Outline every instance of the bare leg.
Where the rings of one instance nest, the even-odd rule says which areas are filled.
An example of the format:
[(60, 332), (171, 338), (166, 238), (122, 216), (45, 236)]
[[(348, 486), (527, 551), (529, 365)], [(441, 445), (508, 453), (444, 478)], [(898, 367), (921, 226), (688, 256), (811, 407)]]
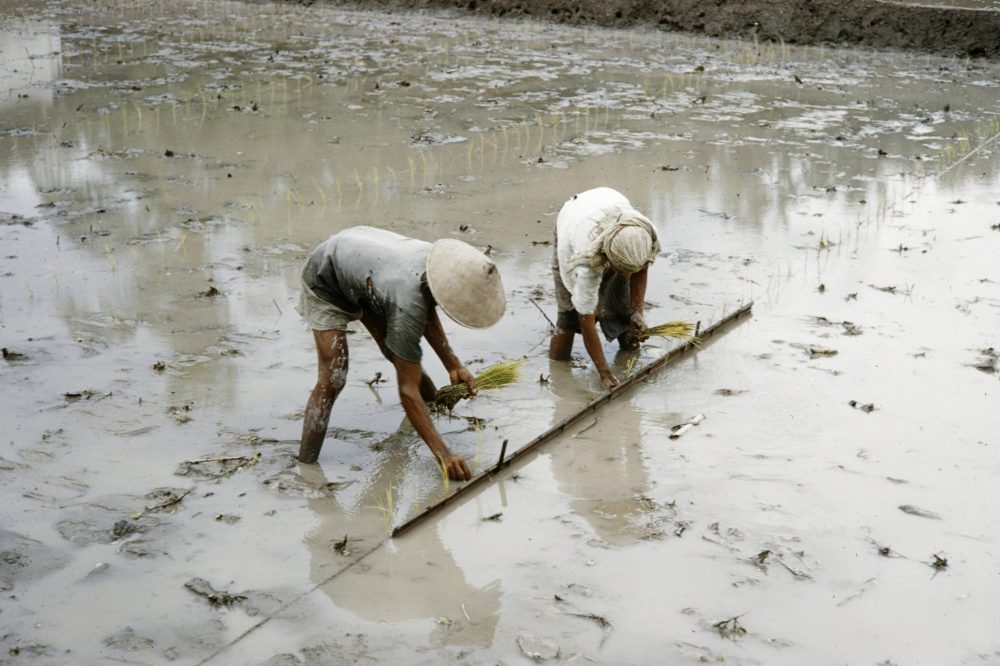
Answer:
[(552, 360), (568, 360), (570, 357), (575, 335), (574, 331), (558, 328), (554, 332), (550, 341), (549, 358)]
[(330, 414), (334, 403), (345, 385), (348, 368), (348, 349), (346, 335), (343, 331), (326, 330), (313, 332), (317, 351), (318, 373), (317, 382), (310, 395), (304, 413), (303, 428), (298, 459), (303, 463), (313, 463), (317, 460), (325, 439)]

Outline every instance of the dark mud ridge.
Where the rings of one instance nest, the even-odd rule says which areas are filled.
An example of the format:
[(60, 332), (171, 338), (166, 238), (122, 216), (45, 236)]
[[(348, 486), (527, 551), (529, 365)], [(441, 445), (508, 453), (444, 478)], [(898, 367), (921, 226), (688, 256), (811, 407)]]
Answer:
[[(615, 27), (657, 27), (661, 29), (692, 32), (727, 38), (751, 38), (756, 34), (758, 40), (806, 44), (857, 44), (866, 46), (912, 49), (956, 55), (993, 58), (1000, 57), (1000, 11), (942, 6), (935, 7), (881, 0), (695, 0), (317, 0), (347, 7), (386, 10), (405, 9), (410, 10), (447, 9), (508, 18), (531, 18), (575, 25), (595, 25)], [(295, 0), (303, 4), (313, 4), (316, 0)]]

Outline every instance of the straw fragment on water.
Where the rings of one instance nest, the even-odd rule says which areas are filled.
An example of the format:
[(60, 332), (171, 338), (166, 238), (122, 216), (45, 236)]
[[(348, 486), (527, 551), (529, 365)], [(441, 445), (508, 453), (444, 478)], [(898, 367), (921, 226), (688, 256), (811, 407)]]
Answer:
[(684, 423), (673, 426), (671, 434), (669, 436), (670, 439), (677, 439), (689, 430), (702, 422), (705, 418), (705, 414), (697, 414), (686, 422)]
[[(520, 368), (526, 359), (514, 360), (507, 359), (494, 364), (476, 375), (475, 382), (477, 391), (501, 388), (518, 381)], [(469, 387), (465, 382), (442, 387), (435, 393), (434, 406), (450, 410), (463, 398), (468, 397)]]

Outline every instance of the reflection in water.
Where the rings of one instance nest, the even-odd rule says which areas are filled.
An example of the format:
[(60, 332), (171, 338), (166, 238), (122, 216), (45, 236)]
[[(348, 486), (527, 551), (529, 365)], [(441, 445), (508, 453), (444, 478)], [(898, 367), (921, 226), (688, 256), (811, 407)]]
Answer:
[[(792, 280), (791, 267), (825, 239), (847, 255), (847, 238), (896, 227), (892, 207), (906, 199), (913, 182), (943, 169), (995, 133), (997, 64), (848, 50), (783, 49), (757, 52), (753, 44), (649, 33), (567, 28), (342, 11), (321, 3), (207, 3), (202, 0), (0, 2), (0, 314), (5, 347), (29, 357), (25, 364), (0, 367), (6, 390), (0, 404), (0, 422), (12, 424), (5, 485), (12, 531), (48, 535), (64, 503), (40, 501), (37, 493), (56, 479), (82, 479), (92, 496), (144, 492), (183, 460), (219, 453), (233, 433), (294, 441), (314, 364), (310, 339), (293, 310), (302, 256), (314, 243), (351, 224), (373, 224), (423, 239), (458, 237), (492, 249), (503, 273), (521, 280), (500, 335), (455, 335), (468, 361), (529, 353), (545, 322), (526, 296), (548, 298), (551, 219), (568, 195), (594, 185), (616, 185), (663, 230), (666, 260), (655, 262), (647, 295), (664, 321), (729, 304)], [(433, 462), (411, 435), (370, 445), (399, 422), (394, 388), (385, 387), (381, 407), (363, 381), (387, 367), (373, 344), (360, 344), (352, 359), (352, 385), (335, 415), (350, 448), (297, 476), (302, 492), (281, 505), (292, 521), (320, 523), (295, 553), (334, 603), (372, 621), (407, 620), (443, 643), (490, 645), (503, 597), (493, 575), (521, 576), (517, 569), (479, 577), (429, 529), (406, 536), (404, 557), (390, 545), (330, 579), (385, 538), (389, 509), (397, 522), (441, 489)], [(644, 495), (656, 480), (647, 469), (658, 405), (640, 414), (625, 397), (599, 415), (595, 426), (548, 449), (555, 478), (596, 543), (626, 545), (643, 536)], [(525, 441), (550, 418), (560, 420), (587, 402), (587, 379), (554, 364), (550, 389), (502, 405), (523, 430), (483, 433), (485, 441)], [(178, 563), (204, 570), (228, 561), (233, 539), (227, 530), (205, 529), (197, 520), (177, 520)], [(24, 590), (4, 622), (29, 643), (60, 622), (46, 595)], [(892, 284), (915, 254), (860, 252), (853, 269), (885, 268), (879, 284)], [(192, 572), (138, 561), (157, 570), (141, 584), (171, 600)], [(118, 609), (139, 579), (124, 565), (101, 602)], [(106, 656), (100, 634), (59, 644), (90, 662)], [(914, 205), (955, 203), (959, 170)], [(56, 432), (65, 432), (65, 450), (43, 465), (30, 454)], [(94, 551), (69, 550), (62, 581), (72, 585)], [(191, 495), (180, 510), (192, 512), (229, 496), (214, 487)], [(260, 486), (236, 474), (227, 487), (259, 498)], [(272, 556), (247, 551), (248, 569), (276, 569)], [(477, 437), (457, 421), (452, 434), (474, 455)], [(103, 397), (65, 406), (62, 392), (85, 389)], [(245, 511), (242, 525), (255, 536), (272, 521)], [(169, 408), (190, 406), (191, 422), (175, 420)], [(162, 618), (135, 610), (135, 620), (151, 626)]]
[[(883, 174), (922, 166), (911, 157), (943, 148), (938, 138), (962, 130), (940, 111), (912, 114), (901, 125), (897, 109), (916, 105), (936, 84), (916, 81), (899, 90), (892, 71), (860, 70), (853, 60), (832, 56), (823, 63), (789, 52), (803, 77), (821, 83), (778, 96), (769, 62), (744, 79), (742, 44), (723, 43), (710, 54), (711, 68), (693, 77), (691, 63), (705, 56), (702, 46), (675, 36), (633, 35), (628, 44), (612, 42), (619, 64), (606, 63), (609, 44), (600, 34), (567, 34), (579, 59), (547, 63), (542, 95), (534, 55), (554, 37), (526, 26), (513, 47), (508, 32), (489, 22), (392, 23), (388, 38), (374, 38), (367, 14), (332, 12), (315, 21), (312, 9), (289, 5), (211, 7), (183, 2), (75, 9), (72, 2), (14, 13), (0, 28), (3, 125), (0, 129), (0, 192), (3, 210), (58, 229), (60, 260), (44, 273), (74, 287), (57, 292), (57, 314), (71, 328), (101, 312), (135, 324), (120, 344), (155, 345), (189, 367), (216, 361), (222, 338), (274, 328), (297, 288), (297, 267), (306, 248), (344, 226), (372, 223), (426, 240), (456, 234), (460, 224), (470, 228), (464, 238), (498, 248), (498, 263), (545, 255), (524, 241), (546, 242), (536, 223), (570, 194), (619, 172), (631, 199), (663, 228), (668, 252), (696, 251), (715, 261), (708, 302), (732, 297), (733, 287), (735, 256), (752, 266), (790, 233), (804, 233), (826, 224), (803, 216), (801, 191), (840, 205), (843, 219), (858, 217), (859, 200), (878, 201)], [(227, 367), (212, 393), (213, 406), (236, 409), (238, 372)], [(183, 395), (199, 377), (171, 376), (171, 390)], [(893, 92), (900, 101), (861, 106), (856, 99)], [(499, 43), (507, 56), (484, 64), (481, 56)], [(645, 150), (650, 162), (638, 168), (628, 155)], [(39, 274), (25, 268), (22, 281), (39, 288)], [(213, 285), (223, 293), (213, 300), (197, 298)], [(759, 288), (777, 269), (754, 272)], [(877, 147), (900, 160), (870, 159)], [(179, 29), (166, 35), (158, 26), (172, 19)], [(862, 179), (844, 186), (845, 174), (864, 174)], [(654, 282), (671, 267), (659, 261)], [(676, 39), (685, 49), (661, 48)], [(541, 178), (545, 187), (522, 187)]]
[[(576, 514), (585, 518), (603, 542), (612, 545), (624, 545), (641, 539), (644, 519), (648, 514), (650, 503), (644, 496), (650, 485), (642, 458), (642, 414), (635, 410), (628, 398), (618, 398), (578, 427), (574, 436), (564, 438), (550, 450), (552, 472), (562, 492), (574, 498), (570, 503)], [(553, 361), (550, 366), (550, 383), (555, 398), (552, 419), (554, 425), (575, 414), (592, 398), (581, 389), (581, 378), (573, 376), (568, 363)]]
[(48, 85), (62, 76), (62, 42), (58, 24), (50, 21), (33, 20), (29, 23), (16, 21), (0, 26), (0, 60), (3, 70), (3, 89), (18, 94), (0, 95), (0, 111), (6, 111), (8, 107), (25, 103), (44, 104), (51, 102), (52, 90)]
[[(310, 499), (308, 503), (319, 519), (319, 524), (304, 540), (310, 555), (310, 577), (336, 606), (348, 609), (365, 619), (377, 622), (415, 620), (430, 620), (435, 623), (429, 639), (434, 644), (490, 646), (499, 617), (501, 591), (498, 579), (481, 588), (470, 585), (449, 551), (445, 549), (436, 530), (415, 530), (407, 536), (405, 549), (398, 550), (388, 543), (365, 558), (364, 562), (345, 571), (345, 565), (375, 547), (385, 537), (384, 518), (393, 513), (393, 497), (389, 489), (400, 486), (407, 473), (410, 451), (399, 442), (386, 441), (386, 454), (373, 468), (361, 492), (352, 495), (349, 503), (340, 503), (329, 497)], [(301, 482), (312, 487), (326, 487), (329, 483), (320, 465), (304, 465), (300, 467)]]

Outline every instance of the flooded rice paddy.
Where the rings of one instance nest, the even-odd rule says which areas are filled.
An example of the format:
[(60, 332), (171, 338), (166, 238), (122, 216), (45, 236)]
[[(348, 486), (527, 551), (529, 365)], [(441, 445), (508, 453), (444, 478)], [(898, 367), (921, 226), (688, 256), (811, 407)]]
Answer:
[[(492, 663), (987, 664), (1000, 662), (999, 475), (1000, 471), (1000, 179), (1000, 63), (914, 54), (715, 40), (686, 36), (262, 3), (258, 2), (0, 2), (0, 494), (0, 663)], [(453, 346), (473, 372), (503, 358), (527, 357), (519, 384), (466, 401), (435, 422), (451, 447), (480, 471), (496, 463), (503, 439), (514, 450), (602, 394), (579, 340), (572, 363), (549, 362), (545, 353), (555, 308), (549, 265), (554, 214), (571, 194), (600, 184), (618, 188), (659, 227), (665, 246), (651, 273), (646, 320), (712, 322), (752, 300), (754, 316), (649, 379), (472, 495), (395, 540), (389, 531), (454, 490), (403, 417), (390, 367), (363, 332), (351, 334), (351, 373), (317, 466), (296, 463), (302, 409), (315, 377), (313, 339), (295, 312), (301, 264), (312, 246), (342, 228), (367, 223), (429, 240), (454, 236), (489, 251), (501, 267), (510, 307), (497, 327), (477, 332), (444, 322)], [(619, 376), (662, 355), (670, 343), (650, 341), (637, 358), (616, 357)], [(704, 420), (674, 440), (672, 428), (701, 415)], [(447, 374), (425, 353), (427, 371), (440, 384)]]

